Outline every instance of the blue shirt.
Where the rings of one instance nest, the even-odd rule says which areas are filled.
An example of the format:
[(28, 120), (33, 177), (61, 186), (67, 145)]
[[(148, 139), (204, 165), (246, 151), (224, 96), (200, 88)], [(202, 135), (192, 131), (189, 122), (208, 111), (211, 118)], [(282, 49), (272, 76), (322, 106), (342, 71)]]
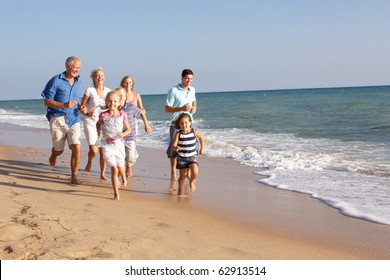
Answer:
[[(191, 86), (190, 85), (187, 92), (182, 88), (180, 84), (178, 84), (178, 85), (169, 90), (167, 95), (166, 104), (167, 106), (176, 107), (181, 107), (185, 105), (186, 104), (192, 105), (193, 101), (196, 101), (195, 93), (195, 89)], [(181, 113), (183, 113), (181, 110), (180, 112), (176, 112), (172, 114), (171, 122), (173, 122), (178, 118)], [(188, 112), (185, 112), (190, 114), (190, 115), (192, 119), (192, 113)]]
[[(66, 80), (65, 75), (66, 71), (60, 74), (53, 77), (49, 81), (46, 85), (41, 95), (44, 99), (49, 100), (53, 100), (59, 102), (66, 103), (72, 100), (79, 102), (81, 99), (83, 91), (82, 83), (78, 76), (76, 77), (73, 85), (70, 84), (68, 80)], [(47, 107), (47, 112), (46, 116), (49, 121), (51, 117), (56, 116), (65, 116), (66, 122), (69, 127), (80, 121), (80, 118), (77, 104), (72, 108), (55, 108)]]

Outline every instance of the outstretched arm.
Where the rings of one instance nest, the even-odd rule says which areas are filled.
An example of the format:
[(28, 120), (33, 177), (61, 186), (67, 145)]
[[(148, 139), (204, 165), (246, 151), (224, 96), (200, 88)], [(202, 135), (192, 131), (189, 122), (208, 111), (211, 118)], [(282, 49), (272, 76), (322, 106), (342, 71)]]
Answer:
[(146, 117), (145, 111), (143, 109), (141, 113), (141, 117), (142, 119), (144, 124), (145, 130), (146, 133), (150, 133), (152, 130), (150, 126)]

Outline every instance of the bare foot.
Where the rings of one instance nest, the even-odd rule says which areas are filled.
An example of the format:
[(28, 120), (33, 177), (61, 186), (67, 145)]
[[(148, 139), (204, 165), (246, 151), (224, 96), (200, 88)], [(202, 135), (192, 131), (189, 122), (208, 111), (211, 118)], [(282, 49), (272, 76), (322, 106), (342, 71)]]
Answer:
[(122, 183), (121, 187), (126, 188), (128, 183), (127, 179), (125, 178), (122, 179)]
[(77, 176), (72, 176), (71, 180), (71, 184), (79, 185), (82, 183), (78, 180)]
[(126, 169), (126, 175), (128, 178), (133, 177), (133, 176), (132, 172), (131, 167), (127, 166)]
[(85, 169), (86, 173), (89, 173), (91, 170), (92, 161), (88, 161), (86, 166)]
[(114, 200), (120, 200), (120, 196), (118, 192), (117, 194), (114, 194)]
[(105, 178), (105, 175), (101, 175), (100, 178), (102, 180), (108, 181), (106, 180), (108, 180), (106, 176)]
[(56, 160), (57, 156), (56, 156), (52, 153), (49, 158), (49, 162), (50, 166), (55, 166), (56, 162)]
[(176, 184), (176, 180), (170, 180), (169, 191), (170, 192), (174, 192), (175, 190)]
[(171, 173), (171, 182), (172, 180), (176, 181), (177, 180), (176, 173), (177, 172), (173, 171)]
[(192, 181), (191, 183), (191, 180), (189, 185), (190, 187), (191, 192), (195, 192), (196, 188), (195, 183), (195, 181)]

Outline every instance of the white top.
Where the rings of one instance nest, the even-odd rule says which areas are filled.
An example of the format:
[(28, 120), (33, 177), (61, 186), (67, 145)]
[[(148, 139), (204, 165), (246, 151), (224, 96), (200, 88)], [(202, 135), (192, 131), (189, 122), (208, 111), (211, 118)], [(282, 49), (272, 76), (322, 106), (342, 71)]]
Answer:
[(95, 119), (97, 121), (98, 118), (100, 113), (102, 112), (102, 108), (106, 106), (105, 101), (107, 94), (112, 90), (108, 89), (110, 88), (104, 87), (103, 97), (101, 99), (99, 96), (97, 92), (95, 87), (91, 86), (93, 87), (88, 87), (84, 94), (89, 97), (89, 101), (86, 105), (88, 113), (89, 112), (93, 112), (93, 116), (91, 118)]

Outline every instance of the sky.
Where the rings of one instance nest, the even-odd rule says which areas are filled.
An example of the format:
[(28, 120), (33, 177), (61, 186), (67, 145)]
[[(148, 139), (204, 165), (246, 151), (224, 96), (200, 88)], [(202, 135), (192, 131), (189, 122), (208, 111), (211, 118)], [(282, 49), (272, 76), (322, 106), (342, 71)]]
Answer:
[(42, 0), (0, 0), (0, 60), (2, 64), (0, 68), (0, 100), (39, 99), (44, 86), (51, 77), (64, 71), (66, 58), (73, 55), (81, 58), (81, 77), (85, 86), (91, 86), (90, 72), (99, 66), (103, 66), (106, 76), (105, 87), (116, 88), (123, 76), (129, 74), (135, 79), (135, 90), (143, 94), (165, 94), (169, 88), (179, 83), (182, 69), (189, 68), (194, 71), (193, 86), (200, 92), (335, 87), (390, 85), (390, 0), (384, 0), (267, 0), (198, 0), (194, 1), (160, 0), (67, 0), (62, 1)]

